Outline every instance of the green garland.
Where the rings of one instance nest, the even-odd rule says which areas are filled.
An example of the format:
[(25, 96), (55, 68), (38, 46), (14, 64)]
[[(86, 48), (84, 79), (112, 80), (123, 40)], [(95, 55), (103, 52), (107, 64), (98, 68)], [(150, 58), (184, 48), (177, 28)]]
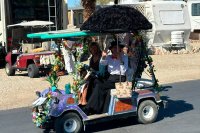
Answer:
[(60, 55), (55, 54), (55, 61), (51, 68), (51, 73), (50, 71), (49, 75), (46, 80), (49, 82), (53, 92), (54, 91), (57, 89), (59, 80), (60, 80), (60, 77), (58, 76), (58, 72), (62, 70), (64, 66), (63, 62), (62, 61), (62, 57), (61, 59)]
[(153, 63), (153, 59), (148, 55), (148, 51), (147, 46), (145, 42), (143, 40), (144, 37), (141, 34), (137, 33), (139, 34), (135, 34), (134, 39), (141, 44), (138, 44), (141, 46), (136, 46), (137, 51), (139, 51), (139, 57), (138, 66), (134, 76), (133, 85), (134, 88), (136, 85), (135, 79), (137, 78), (141, 78), (143, 72), (146, 67), (149, 66), (149, 69), (147, 70), (151, 76), (154, 81), (155, 81), (153, 86), (154, 86), (155, 91), (160, 92), (162, 87), (157, 83), (159, 82), (158, 79), (156, 79), (154, 72), (156, 71), (154, 66)]
[(85, 79), (84, 81), (83, 77), (81, 77), (80, 72), (82, 68), (84, 68), (85, 65), (83, 63), (77, 62), (75, 64), (75, 71), (73, 73), (73, 84), (71, 85), (72, 93), (75, 94), (75, 98), (77, 103), (79, 99), (78, 98), (78, 94), (80, 90), (82, 84), (83, 85), (85, 83)]

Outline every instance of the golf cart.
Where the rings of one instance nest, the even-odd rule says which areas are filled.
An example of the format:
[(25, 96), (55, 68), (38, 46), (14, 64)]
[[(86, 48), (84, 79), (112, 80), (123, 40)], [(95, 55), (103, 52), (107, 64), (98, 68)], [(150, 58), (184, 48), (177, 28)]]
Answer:
[[(138, 120), (138, 122), (146, 124), (151, 123), (156, 121), (158, 113), (160, 107), (166, 108), (167, 102), (160, 99), (160, 93), (163, 89), (158, 83), (154, 73), (154, 69), (151, 58), (148, 56), (148, 52), (145, 44), (140, 37), (140, 43), (137, 47), (136, 51), (138, 54), (138, 60), (137, 69), (134, 76), (132, 80), (132, 87), (128, 89), (130, 89), (131, 95), (126, 97), (119, 97), (117, 93), (116, 94), (116, 89), (112, 89), (110, 93), (111, 97), (110, 101), (109, 108), (106, 113), (98, 114), (87, 115), (78, 104), (77, 99), (77, 94), (74, 90), (72, 91), (68, 91), (70, 87), (66, 87), (65, 90), (59, 89), (55, 86), (48, 88), (41, 92), (37, 92), (38, 99), (33, 103), (32, 116), (34, 124), (36, 124), (37, 127), (46, 129), (51, 128), (55, 129), (56, 132), (61, 133), (77, 133), (82, 131), (88, 125), (111, 120), (136, 116)], [(142, 16), (142, 21), (145, 21), (145, 25), (143, 28), (140, 24), (144, 24), (137, 21), (139, 23), (138, 27), (132, 27), (137, 29), (128, 28), (124, 30), (123, 28), (119, 28), (111, 29), (107, 28), (106, 30), (98, 31), (98, 27), (95, 27), (94, 33), (92, 29), (85, 28), (89, 22), (90, 26), (97, 23), (90, 22), (93, 15), (96, 18), (96, 12), (84, 23), (81, 29), (84, 31), (60, 33), (50, 34), (40, 34), (40, 37), (44, 39), (47, 38), (71, 38), (74, 36), (78, 37), (91, 36), (96, 36), (100, 34), (106, 34), (110, 33), (115, 34), (127, 32), (130, 32), (149, 29), (151, 28), (151, 24), (147, 21), (141, 13), (138, 15), (138, 12), (133, 9), (128, 7), (129, 12), (133, 10), (136, 16)], [(145, 70), (147, 67), (151, 79), (143, 79), (142, 75)], [(116, 12), (121, 11), (125, 7), (114, 5), (116, 6), (107, 7), (104, 9), (116, 8)], [(109, 11), (109, 15), (114, 17), (117, 15), (110, 15)], [(101, 9), (99, 12), (103, 14)], [(104, 23), (102, 18), (101, 22)], [(121, 18), (124, 20), (128, 20)]]
[(50, 41), (48, 41), (41, 43), (40, 39), (34, 38), (30, 39), (26, 37), (26, 34), (31, 32), (32, 31), (37, 29), (37, 31), (42, 29), (41, 26), (43, 26), (43, 27), (47, 25), (53, 24), (52, 22), (40, 21), (32, 21), (28, 22), (23, 22), (18, 24), (12, 25), (8, 25), (8, 27), (12, 33), (12, 38), (11, 42), (12, 50), (8, 53), (6, 57), (5, 56), (6, 64), (5, 68), (7, 76), (11, 76), (15, 75), (15, 71), (28, 71), (28, 76), (32, 78), (37, 77), (39, 76), (39, 72), (42, 71), (46, 70), (50, 70), (51, 66), (51, 61), (40, 61), (43, 59), (49, 60), (55, 58), (53, 57), (55, 52), (56, 51), (50, 51)]

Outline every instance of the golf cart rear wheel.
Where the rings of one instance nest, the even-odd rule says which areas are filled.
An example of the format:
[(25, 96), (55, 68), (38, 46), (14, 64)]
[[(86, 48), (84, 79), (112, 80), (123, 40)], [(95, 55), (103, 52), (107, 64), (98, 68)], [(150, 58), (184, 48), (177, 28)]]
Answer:
[(5, 70), (7, 75), (10, 76), (14, 76), (15, 74), (15, 69), (13, 69), (11, 65), (8, 63), (6, 63)]
[(145, 124), (152, 123), (156, 121), (158, 113), (158, 109), (156, 104), (151, 100), (146, 100), (140, 103), (142, 104), (139, 105), (138, 114), (138, 122)]
[(56, 133), (77, 133), (81, 132), (83, 124), (82, 125), (82, 121), (80, 117), (75, 113), (68, 113), (63, 116), (59, 118), (57, 118), (57, 120), (55, 122), (55, 127)]
[(39, 76), (39, 71), (38, 67), (34, 64), (29, 64), (28, 67), (28, 75), (30, 78), (34, 78)]

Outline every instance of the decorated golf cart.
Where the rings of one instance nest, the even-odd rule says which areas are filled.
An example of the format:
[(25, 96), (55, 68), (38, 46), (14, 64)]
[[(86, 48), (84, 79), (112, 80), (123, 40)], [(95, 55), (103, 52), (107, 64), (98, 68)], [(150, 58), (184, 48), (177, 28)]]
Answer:
[[(137, 66), (136, 70), (132, 76), (131, 81), (118, 84), (125, 84), (125, 86), (114, 89), (111, 89), (110, 95), (111, 95), (109, 107), (106, 113), (96, 114), (89, 114), (85, 113), (81, 106), (78, 105), (78, 95), (85, 80), (80, 79), (79, 70), (80, 68), (84, 68), (89, 74), (89, 76), (96, 76), (98, 79), (99, 72), (95, 72), (86, 65), (77, 61), (75, 62), (74, 81), (72, 85), (67, 84), (64, 89), (58, 87), (57, 84), (59, 77), (57, 74), (58, 70), (64, 66), (58, 59), (52, 69), (52, 70), (47, 79), (51, 84), (50, 87), (41, 92), (37, 92), (38, 98), (33, 104), (33, 121), (37, 127), (44, 128), (53, 128), (57, 133), (66, 132), (76, 132), (74, 133), (81, 132), (88, 125), (105, 121), (133, 116), (137, 116), (138, 121), (145, 124), (155, 122), (158, 114), (158, 112), (160, 107), (165, 107), (167, 102), (160, 99), (160, 93), (163, 89), (163, 87), (159, 85), (154, 73), (154, 68), (151, 57), (148, 55), (148, 51), (143, 36), (145, 30), (151, 29), (152, 25), (148, 21), (141, 13), (134, 9), (129, 7), (114, 5), (114, 6), (103, 8), (97, 11), (82, 25), (81, 30), (83, 31), (65, 32), (64, 31), (55, 33), (37, 34), (40, 38), (46, 39), (45, 38), (53, 39), (51, 38), (62, 38), (69, 39), (76, 37), (97, 36), (111, 34), (115, 36), (118, 41), (119, 34), (124, 33), (128, 33), (138, 43), (134, 49), (137, 58), (136, 65)], [(145, 71), (150, 78), (144, 80), (143, 75)], [(82, 42), (82, 46), (87, 45)], [(110, 16), (112, 17), (105, 17)]]

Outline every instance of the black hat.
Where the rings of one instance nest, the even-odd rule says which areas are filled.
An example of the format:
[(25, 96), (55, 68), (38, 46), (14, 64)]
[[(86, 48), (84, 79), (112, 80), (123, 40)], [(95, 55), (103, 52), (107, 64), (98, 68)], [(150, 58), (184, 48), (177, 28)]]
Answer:
[(119, 40), (117, 45), (117, 41), (112, 41), (110, 44), (109, 49), (111, 49), (113, 47), (118, 45), (120, 48), (123, 48), (124, 46)]

